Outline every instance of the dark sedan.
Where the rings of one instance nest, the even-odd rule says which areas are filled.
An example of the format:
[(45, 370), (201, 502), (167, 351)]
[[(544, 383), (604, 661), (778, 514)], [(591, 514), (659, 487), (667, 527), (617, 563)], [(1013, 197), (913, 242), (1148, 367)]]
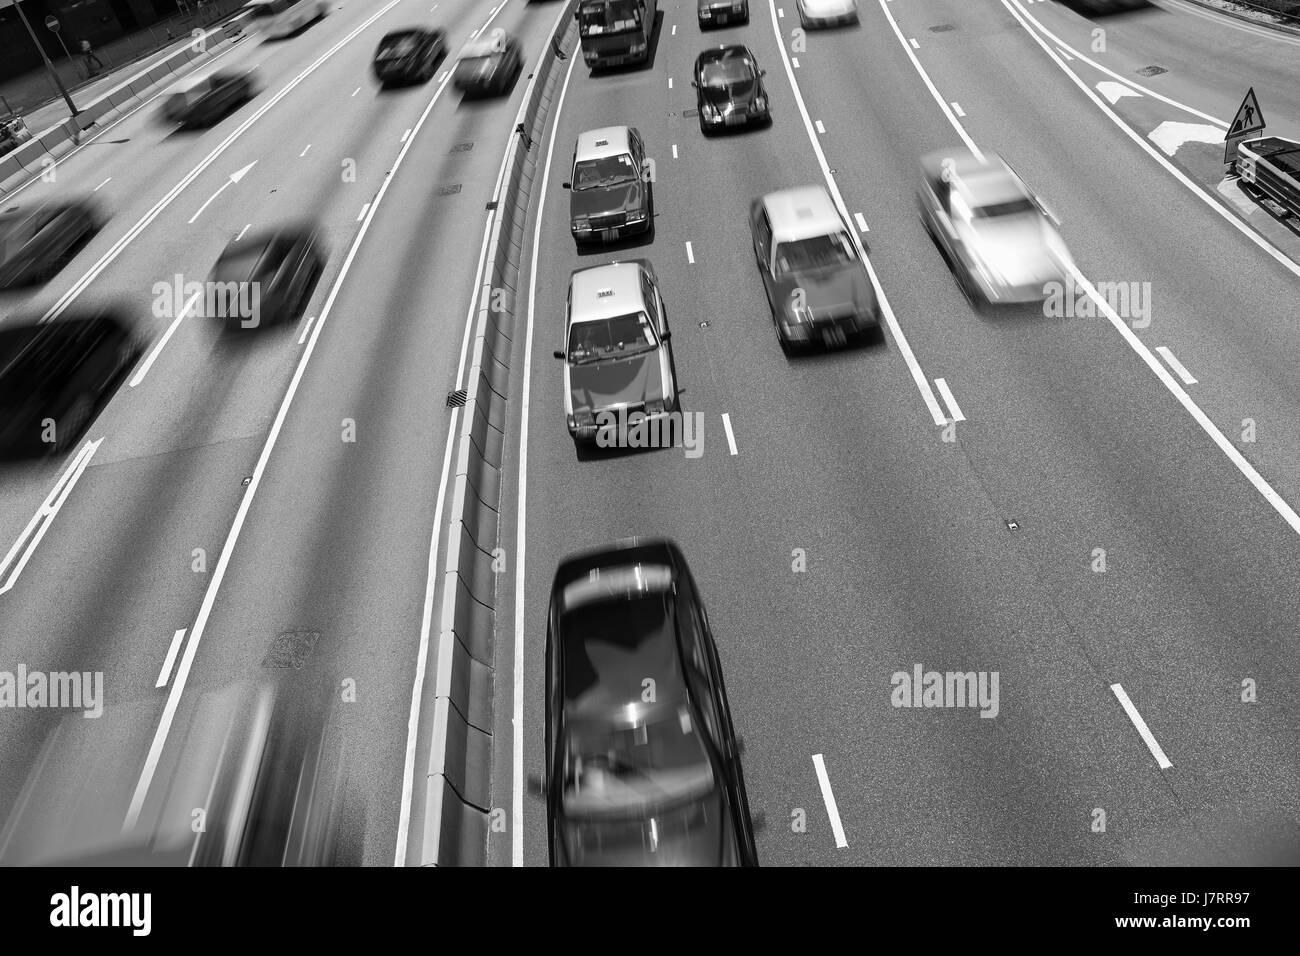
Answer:
[(204, 127), (214, 124), (254, 97), (258, 93), (259, 86), (254, 70), (231, 69), (218, 71), (202, 76), (189, 78), (174, 86), (164, 99), (161, 114), (165, 123), (177, 123), (184, 129)]
[(700, 128), (707, 135), (714, 130), (757, 123), (770, 124), (771, 118), (769, 101), (763, 81), (766, 71), (759, 69), (755, 58), (747, 47), (737, 44), (720, 46), (703, 52), (697, 57), (692, 84), (696, 91)]
[(496, 30), (488, 37), (471, 42), (461, 53), (453, 77), (453, 83), (464, 95), (500, 95), (507, 92), (523, 70), (522, 48), (518, 40), (501, 30)]
[(0, 289), (30, 285), (45, 281), (57, 274), (98, 231), (103, 223), (100, 213), (92, 202), (80, 199), (46, 203), (28, 208), (15, 207), (0, 214)]
[(315, 228), (307, 224), (281, 227), (229, 243), (213, 268), (208, 289), (210, 318), (222, 319), (228, 329), (250, 329), (295, 319), (301, 315), (323, 271), (328, 257)]
[(436, 29), (411, 28), (389, 33), (382, 38), (374, 56), (373, 65), (374, 76), (384, 85), (427, 82), (435, 73), (438, 63), (446, 53), (446, 40), (444, 31)]
[(546, 650), (546, 787), (550, 862), (556, 866), (757, 866), (754, 836), (740, 761), (741, 743), (735, 734), (713, 636), (691, 573), (677, 545), (665, 540), (639, 540), (569, 557), (557, 569), (551, 593)]
[(38, 317), (8, 319), (0, 327), (0, 460), (21, 460), (66, 453), (74, 447), (124, 379), (143, 351), (143, 345), (122, 315), (104, 312), (64, 316), (52, 322), (40, 322)]

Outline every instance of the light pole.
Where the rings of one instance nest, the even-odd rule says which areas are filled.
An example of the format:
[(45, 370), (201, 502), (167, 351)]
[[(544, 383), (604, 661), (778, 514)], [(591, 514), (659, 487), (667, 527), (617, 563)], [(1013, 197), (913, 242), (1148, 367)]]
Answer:
[(17, 0), (14, 5), (17, 12), (39, 53), (49, 74), (71, 111), (71, 115), (75, 117), (80, 112), (75, 105), (33, 30), (23, 10), (21, 0)]

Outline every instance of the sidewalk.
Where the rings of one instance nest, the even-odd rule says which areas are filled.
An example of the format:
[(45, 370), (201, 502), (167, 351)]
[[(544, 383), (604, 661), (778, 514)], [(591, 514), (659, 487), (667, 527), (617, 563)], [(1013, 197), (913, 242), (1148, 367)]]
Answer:
[[(55, 69), (78, 108), (188, 42), (191, 30), (211, 27), (239, 9), (248, 0), (207, 0), (201, 11), (194, 7), (191, 13), (178, 15), (96, 48), (95, 53), (106, 69), (92, 78), (88, 79), (83, 58), (76, 50), (77, 38), (69, 36), (63, 38), (72, 56), (71, 60), (63, 56), (61, 47), (58, 59), (51, 57)], [(0, 116), (6, 115), (5, 102), (10, 110), (22, 116), (33, 135), (68, 117), (67, 107), (44, 67), (0, 83)]]

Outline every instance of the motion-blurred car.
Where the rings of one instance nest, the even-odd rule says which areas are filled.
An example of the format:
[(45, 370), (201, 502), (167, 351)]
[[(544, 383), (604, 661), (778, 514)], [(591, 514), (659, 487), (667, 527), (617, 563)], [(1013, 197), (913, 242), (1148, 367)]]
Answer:
[(13, 207), (0, 214), (0, 289), (36, 284), (49, 279), (59, 272), (102, 227), (103, 219), (97, 206), (88, 199), (68, 199), (26, 207)]
[(849, 230), (826, 190), (818, 185), (778, 190), (753, 201), (749, 213), (755, 256), (765, 289), (782, 350), (818, 343), (828, 347), (844, 345), (851, 339), (861, 339), (879, 332), (880, 308), (866, 269)]
[(447, 50), (445, 32), (439, 29), (410, 28), (388, 33), (381, 39), (374, 56), (372, 67), (375, 76), (383, 85), (426, 82), (436, 73), (438, 63)]
[(523, 69), (522, 49), (518, 39), (501, 30), (494, 30), (491, 35), (470, 42), (461, 52), (453, 76), (453, 85), (465, 95), (499, 95), (508, 91)]
[(280, 227), (230, 242), (214, 265), (209, 282), (209, 295), (218, 303), (209, 317), (222, 320), (228, 329), (253, 329), (295, 319), (302, 314), (321, 275), (328, 257), (316, 228), (305, 223)]
[(571, 182), (564, 182), (563, 188), (571, 190), (570, 210), (571, 230), (577, 246), (597, 241), (610, 242), (626, 236), (649, 232), (653, 226), (653, 188), (648, 175), (644, 141), (635, 127), (619, 126), (590, 130), (579, 135), (575, 148)]
[(330, 8), (329, 0), (253, 0), (244, 7), (250, 14), (251, 27), (270, 39), (279, 39), (296, 33), (315, 21), (328, 15)]
[(38, 317), (25, 318), (11, 317), (0, 323), (0, 460), (21, 460), (66, 453), (73, 448), (114, 393), (143, 351), (143, 345), (123, 315), (109, 312), (67, 314), (51, 322), (41, 322)]
[(823, 27), (858, 22), (857, 0), (796, 0), (801, 25), (805, 27)]
[(260, 87), (254, 69), (222, 69), (204, 75), (187, 78), (174, 85), (163, 101), (161, 115), (164, 122), (180, 124), (182, 128), (197, 128), (212, 125), (256, 96)]
[(731, 23), (748, 23), (750, 18), (748, 0), (697, 0), (697, 18), (701, 30), (711, 26), (722, 26)]
[(569, 556), (558, 566), (551, 591), (546, 646), (546, 725), (545, 742), (548, 846), (552, 866), (757, 866), (757, 853), (740, 758), (743, 745), (735, 733), (715, 642), (691, 572), (678, 546), (666, 539), (622, 542), (597, 551)]
[(1050, 292), (1046, 284), (1067, 282), (1072, 258), (1057, 228), (1059, 221), (1001, 157), (987, 152), (980, 158), (964, 147), (929, 153), (921, 159), (922, 183), (917, 195), (923, 223), (947, 261), (964, 293), (975, 305), (1041, 301)]
[(564, 387), (566, 422), (575, 444), (592, 443), (619, 426), (599, 420), (604, 412), (622, 415), (625, 421), (644, 415), (648, 425), (678, 409), (678, 387), (666, 313), (653, 268), (647, 260), (638, 259), (577, 270), (571, 274), (565, 330), (565, 348), (553, 354), (564, 362)]
[(769, 100), (762, 79), (767, 71), (759, 69), (755, 58), (747, 47), (738, 44), (721, 46), (701, 52), (696, 60), (692, 85), (696, 91), (700, 128), (706, 135), (713, 130), (729, 127), (771, 122)]

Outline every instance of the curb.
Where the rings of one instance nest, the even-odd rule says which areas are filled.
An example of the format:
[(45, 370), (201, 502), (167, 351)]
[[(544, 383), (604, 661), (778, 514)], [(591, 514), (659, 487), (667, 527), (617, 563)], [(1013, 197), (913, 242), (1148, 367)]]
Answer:
[(496, 584), (492, 552), (496, 546), (510, 355), (524, 227), (537, 161), (537, 145), (561, 71), (555, 70), (560, 54), (576, 51), (577, 28), (572, 14), (578, 0), (566, 0), (515, 120), (513, 138), (499, 182), (467, 380), (467, 396), (456, 453), (450, 525), (443, 581), (433, 700), (434, 719), (427, 775), (420, 863), (426, 866), (483, 866), (487, 863), (494, 680), (492, 660)]
[[(216, 43), (199, 53), (192, 48), (193, 39), (173, 54), (127, 78), (86, 105), (77, 116), (66, 119), (34, 136), (27, 142), (0, 158), (0, 197), (26, 186), (32, 173), (43, 170), (64, 153), (68, 144), (79, 145), (82, 133), (115, 111), (123, 110), (151, 95), (158, 86), (172, 82), (190, 67), (224, 49), (242, 35), (242, 27), (232, 21), (205, 32), (204, 41), (219, 35)], [(10, 182), (17, 177), (22, 177), (22, 183)]]
[[(1296, 36), (1300, 36), (1300, 26), (1293, 26), (1287, 23), (1271, 21), (1222, 7), (1204, 0), (1185, 0), (1188, 2), (1207, 10), (1244, 22)], [(1287, 15), (1262, 8), (1257, 8), (1260, 13), (1272, 16), (1283, 17)]]

